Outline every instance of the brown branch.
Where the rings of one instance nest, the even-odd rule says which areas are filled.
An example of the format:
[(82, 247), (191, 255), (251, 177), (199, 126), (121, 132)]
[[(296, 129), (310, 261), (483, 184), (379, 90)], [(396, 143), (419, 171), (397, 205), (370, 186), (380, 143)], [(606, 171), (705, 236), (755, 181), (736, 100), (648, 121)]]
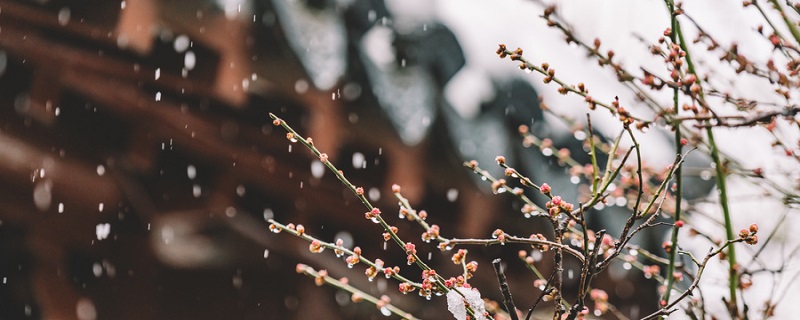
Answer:
[(502, 269), (501, 263), (501, 259), (497, 258), (492, 261), (493, 266), (497, 276), (498, 281), (500, 285), (501, 292), (503, 296), (503, 304), (505, 305), (511, 319), (514, 320), (518, 320), (518, 316), (516, 310), (509, 288), (507, 281)]

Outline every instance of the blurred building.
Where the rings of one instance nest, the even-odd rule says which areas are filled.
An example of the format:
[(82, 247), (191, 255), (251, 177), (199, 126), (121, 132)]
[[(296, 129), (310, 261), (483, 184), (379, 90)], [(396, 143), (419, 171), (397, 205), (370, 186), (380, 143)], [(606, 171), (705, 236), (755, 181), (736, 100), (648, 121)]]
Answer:
[[(526, 163), (525, 171), (542, 173), (549, 182), (561, 179), (566, 191), (569, 178), (541, 153), (529, 153), (516, 141), (516, 127), (523, 123), (554, 137), (560, 136), (544, 122), (534, 90), (527, 82), (494, 80), (467, 65), (457, 40), (445, 26), (424, 15), (420, 18), (400, 9), (389, 10), (380, 0), (330, 1), (326, 0), (233, 2), (132, 0), (128, 1), (0, 1), (0, 257), (0, 319), (161, 319), (368, 318), (377, 314), (373, 306), (351, 303), (348, 296), (293, 273), (295, 263), (302, 262), (350, 280), (375, 294), (390, 294), (393, 303), (425, 318), (449, 317), (444, 303), (421, 303), (415, 295), (401, 296), (392, 281), (367, 282), (361, 270), (352, 270), (333, 255), (308, 253), (307, 244), (287, 235), (270, 235), (265, 218), (307, 225), (308, 232), (329, 241), (339, 237), (392, 264), (404, 264), (404, 256), (383, 248), (380, 231), (364, 219), (359, 202), (300, 145), (291, 145), (266, 115), (272, 111), (308, 136), (388, 213), (396, 206), (388, 186), (398, 182), (415, 205), (433, 212), (430, 219), (451, 236), (486, 237), (497, 226), (520, 232), (546, 232), (523, 218), (507, 198), (490, 195), (487, 187), (460, 166), (463, 160), (477, 159), (498, 177), (502, 172), (490, 165), (500, 153)], [(637, 287), (624, 274), (619, 304), (628, 312), (637, 307), (636, 299), (656, 295), (650, 286)], [(446, 254), (431, 246), (423, 251), (441, 271), (458, 272)], [(475, 283), (488, 289), (497, 287), (490, 268), (484, 267)], [(421, 231), (393, 217), (405, 238), (417, 240)], [(512, 268), (509, 276), (530, 291), (530, 275)], [(475, 249), (475, 258), (501, 255), (500, 248)], [(580, 151), (582, 146), (562, 134), (556, 143)], [(518, 295), (523, 307), (535, 297)], [(417, 270), (406, 270), (410, 277), (418, 277)], [(517, 251), (505, 252), (512, 260)], [(498, 299), (499, 292), (484, 295)]]

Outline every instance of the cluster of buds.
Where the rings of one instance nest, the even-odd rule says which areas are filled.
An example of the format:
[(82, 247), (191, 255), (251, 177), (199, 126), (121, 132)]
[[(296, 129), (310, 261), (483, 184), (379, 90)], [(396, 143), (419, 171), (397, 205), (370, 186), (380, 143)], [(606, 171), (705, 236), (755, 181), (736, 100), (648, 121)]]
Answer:
[(758, 238), (756, 234), (758, 231), (758, 226), (755, 224), (751, 224), (748, 229), (742, 229), (739, 234), (739, 237), (744, 240), (747, 244), (753, 245), (757, 244), (758, 240)]
[(448, 288), (459, 287), (470, 288), (470, 285), (468, 284), (463, 276), (459, 276), (457, 277), (451, 277), (448, 279), (444, 281), (444, 285)]
[(507, 47), (503, 44), (499, 44), (498, 47), (497, 51), (496, 49), (496, 54), (502, 59), (504, 59), (507, 55)]
[(432, 240), (434, 239), (438, 239), (440, 235), (440, 229), (438, 225), (435, 224), (430, 226), (430, 228), (426, 231), (422, 233), (421, 237), (424, 242), (428, 243)]
[(375, 207), (369, 211), (365, 213), (366, 220), (367, 219), (377, 223), (378, 222), (377, 218), (380, 216), (381, 212), (379, 208)]
[(413, 221), (415, 220), (414, 216), (410, 210), (405, 207), (400, 207), (398, 214), (398, 218), (404, 218), (408, 220), (409, 221)]
[(478, 166), (478, 162), (475, 160), (470, 160), (468, 163), (469, 168), (473, 170), (477, 170)]
[(478, 263), (475, 261), (470, 261), (470, 262), (466, 264), (465, 268), (466, 272), (466, 278), (469, 279), (473, 277), (473, 273), (477, 271)]
[[(697, 78), (694, 74), (690, 74), (682, 79), (681, 79), (680, 71), (683, 64), (683, 59), (686, 55), (686, 52), (682, 50), (678, 44), (673, 43), (669, 45), (669, 51), (665, 58), (666, 63), (672, 64), (673, 68), (671, 73), (671, 77), (675, 83), (679, 86), (683, 85), (690, 89), (694, 93), (698, 93), (700, 88), (696, 82)], [(669, 36), (673, 31), (669, 28), (664, 32), (665, 36)]]
[(375, 277), (376, 277), (378, 273), (377, 268), (376, 268), (373, 266), (369, 266), (365, 271), (365, 275), (367, 276), (369, 281), (373, 281)]
[(355, 247), (353, 250), (353, 254), (346, 258), (346, 261), (349, 267), (353, 268), (352, 267), (360, 261), (362, 251), (360, 247)]
[(389, 228), (391, 232), (385, 232), (382, 234), (384, 241), (389, 241), (392, 237), (392, 233), (396, 234), (398, 232), (398, 228), (394, 226), (390, 226), (390, 228)]
[(373, 281), (373, 279), (377, 276), (378, 272), (378, 270), (383, 269), (384, 262), (380, 259), (376, 259), (375, 264), (375, 266), (369, 266), (365, 271), (365, 275), (367, 275), (369, 281)]
[(507, 240), (506, 235), (501, 229), (496, 229), (492, 234), (492, 238), (498, 239), (499, 242), (504, 245)]
[[(668, 45), (669, 51), (666, 56), (664, 62), (669, 63), (673, 65), (674, 69), (680, 70), (683, 64), (682, 59), (686, 56), (686, 52), (681, 49), (680, 44), (672, 43)], [(667, 28), (664, 32), (664, 36), (669, 37), (672, 32), (672, 28)], [(660, 43), (664, 43), (666, 39), (660, 38), (659, 41)]]
[(466, 256), (467, 252), (467, 250), (465, 249), (460, 249), (456, 252), (458, 253), (453, 254), (453, 255), (451, 259), (454, 264), (462, 264)]
[(394, 267), (387, 267), (383, 268), (383, 272), (386, 278), (388, 279), (394, 275), (397, 274), (399, 274), (400, 270), (400, 268), (396, 266)]
[(546, 183), (541, 183), (543, 184), (539, 187), (539, 191), (543, 194), (548, 196), (551, 192), (552, 191), (550, 186)]
[(624, 107), (620, 106), (618, 97), (615, 97), (615, 101), (612, 102), (612, 106), (615, 107), (620, 121), (622, 122), (624, 127), (627, 127), (634, 122), (634, 120), (632, 116)]
[(432, 270), (422, 270), (422, 280), (419, 295), (425, 297), (430, 297), (434, 291), (438, 292), (439, 288), (435, 284), (437, 280), (437, 274), (435, 270), (431, 269)]
[[(658, 90), (662, 88), (665, 84), (665, 83), (658, 78), (657, 78), (651, 73), (646, 71), (645, 70), (641, 80), (642, 84), (649, 87), (651, 89)], [(652, 47), (657, 49), (656, 53), (660, 53), (661, 52), (659, 48), (656, 46)]]
[(585, 97), (585, 102), (587, 102), (590, 110), (595, 110), (597, 106), (597, 104), (595, 100), (594, 100), (592, 96), (587, 94)]
[(325, 284), (326, 283), (325, 279), (328, 275), (328, 274), (327, 270), (320, 270), (319, 269), (318, 274), (315, 278), (315, 283), (317, 286), (321, 286)]
[(423, 282), (427, 280), (434, 281), (435, 281), (437, 276), (437, 272), (435, 270), (431, 269), (429, 270), (423, 270), (421, 274), (421, 278), (423, 279)]
[(270, 224), (269, 226), (269, 230), (274, 233), (280, 233), (282, 231), (281, 228), (274, 224)]
[(555, 75), (555, 69), (549, 68), (549, 66), (548, 65), (548, 69), (545, 69), (543, 63), (543, 69), (547, 70), (547, 74), (549, 74), (543, 78), (543, 82), (546, 84), (550, 83), (554, 79)]
[(416, 254), (417, 252), (414, 244), (408, 241), (405, 245), (405, 251), (407, 255), (407, 261), (408, 265), (410, 265), (416, 262)]
[(337, 257), (341, 257), (344, 255), (344, 251), (340, 248), (342, 248), (344, 244), (344, 241), (340, 238), (336, 240), (335, 245), (336, 243), (336, 248), (334, 248), (334, 252)]
[(697, 78), (696, 76), (697, 75), (689, 73), (691, 74), (686, 75), (679, 83), (689, 87), (692, 88), (692, 86), (696, 84)]
[(376, 303), (376, 306), (379, 310), (385, 307), (390, 304), (390, 299), (387, 295), (383, 295), (379, 298), (381, 299)]
[(419, 296), (424, 297), (430, 297), (432, 294), (434, 287), (433, 283), (426, 279), (420, 284)]
[(492, 182), (491, 186), (493, 193), (497, 194), (498, 193), (499, 193), (501, 189), (505, 190), (506, 182), (506, 180), (504, 179), (499, 179), (493, 182)]
[(399, 284), (398, 288), (401, 293), (406, 294), (414, 291), (416, 288), (413, 284), (405, 282)]
[(560, 196), (556, 196), (546, 203), (546, 207), (549, 211), (551, 218), (555, 219), (561, 212), (565, 212), (569, 213), (574, 209), (574, 205), (568, 202), (563, 201)]
[(608, 298), (609, 300), (608, 294), (604, 290), (596, 289), (592, 289), (590, 292), (590, 299), (594, 302), (594, 306), (595, 314), (605, 314), (609, 309)]
[(321, 253), (324, 249), (326, 247), (322, 246), (322, 245), (320, 241), (315, 239), (315, 240), (312, 241), (309, 246), (309, 251), (313, 253)]
[(441, 251), (448, 251), (452, 249), (454, 247), (450, 244), (449, 240), (445, 240), (441, 242), (440, 242), (438, 246)]
[[(513, 61), (521, 61), (522, 59), (523, 50), (520, 48), (515, 49), (510, 56), (510, 59)], [(524, 66), (524, 63), (523, 64)]]
[(652, 265), (648, 266), (643, 266), (642, 270), (645, 278), (648, 279), (652, 278), (652, 277), (660, 274), (660, 267), (657, 265)]

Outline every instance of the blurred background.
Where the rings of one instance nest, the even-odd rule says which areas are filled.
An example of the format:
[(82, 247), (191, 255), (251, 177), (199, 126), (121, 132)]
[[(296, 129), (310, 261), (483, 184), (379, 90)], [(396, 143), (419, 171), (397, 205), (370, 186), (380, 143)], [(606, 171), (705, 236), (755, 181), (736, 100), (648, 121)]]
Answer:
[[(445, 237), (488, 237), (496, 227), (513, 234), (547, 233), (547, 224), (524, 218), (510, 196), (492, 195), (489, 185), (461, 166), (463, 161), (475, 159), (497, 177), (503, 173), (492, 163), (501, 154), (536, 181), (546, 181), (566, 199), (578, 198), (581, 179), (548, 153), (523, 147), (516, 128), (527, 124), (537, 136), (552, 138), (555, 148), (568, 148), (579, 163), (588, 161), (579, 131), (538, 108), (542, 96), (552, 105), (566, 101), (509, 62), (495, 58), (497, 43), (523, 47), (537, 60), (561, 65), (567, 78), (597, 84), (597, 92), (625, 97), (611, 74), (593, 67), (594, 63), (569, 46), (537, 17), (545, 6), (535, 1), (511, 1), (500, 4), (474, 1), (311, 0), (121, 1), (0, 0), (0, 302), (1, 319), (366, 319), (383, 317), (372, 305), (351, 303), (348, 293), (314, 285), (313, 281), (294, 272), (295, 264), (304, 263), (350, 281), (371, 294), (391, 296), (392, 303), (422, 318), (450, 318), (444, 300), (398, 294), (394, 281), (368, 282), (360, 268), (350, 269), (331, 253), (311, 254), (305, 242), (285, 234), (269, 234), (266, 219), (305, 224), (308, 233), (331, 242), (340, 237), (348, 247), (361, 246), (365, 256), (404, 266), (405, 258), (398, 248), (385, 248), (379, 228), (363, 218), (363, 206), (305, 148), (287, 143), (284, 132), (272, 125), (267, 113), (274, 112), (313, 142), (380, 206), (405, 239), (417, 241), (422, 230), (398, 218), (390, 186), (399, 183), (414, 207), (429, 211), (429, 222), (439, 224)], [(645, 39), (656, 39), (668, 21), (661, 4), (632, 2), (612, 8), (568, 1), (564, 14), (589, 26), (615, 46), (631, 47), (631, 28)], [(473, 283), (487, 298), (501, 300), (490, 261), (501, 256), (508, 262), (508, 276), (519, 308), (528, 308), (537, 296), (532, 274), (516, 259), (518, 248), (474, 248), (469, 256), (482, 264)], [(655, 311), (658, 295), (655, 282), (619, 263), (595, 283), (610, 293), (618, 311), (632, 319)], [(672, 161), (674, 148), (666, 131), (642, 138), (651, 148), (646, 156), (656, 168)], [(616, 231), (629, 213), (624, 206), (606, 205), (591, 226)], [(461, 272), (435, 245), (419, 245), (421, 255), (443, 275)], [(695, 172), (689, 199), (705, 198), (714, 183)], [(663, 230), (639, 236), (636, 244), (662, 254)], [(606, 114), (596, 114), (598, 135), (613, 135), (619, 128)], [(708, 159), (698, 155), (688, 165), (709, 171)], [(543, 270), (552, 270), (550, 252), (539, 256)], [(631, 63), (640, 63), (648, 48), (641, 44)], [(605, 14), (634, 17), (601, 23)], [(565, 112), (582, 120), (584, 107)], [(404, 268), (403, 275), (419, 278), (415, 268)], [(565, 285), (576, 286), (578, 280), (570, 276)], [(578, 99), (563, 105), (580, 106)]]

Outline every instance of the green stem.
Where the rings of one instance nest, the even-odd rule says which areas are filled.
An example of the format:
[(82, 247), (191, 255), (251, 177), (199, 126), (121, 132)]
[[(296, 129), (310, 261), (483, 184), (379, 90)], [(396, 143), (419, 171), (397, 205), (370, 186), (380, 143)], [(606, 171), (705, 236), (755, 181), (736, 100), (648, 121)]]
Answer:
[[(667, 279), (667, 284), (663, 299), (664, 302), (669, 303), (670, 297), (674, 286), (675, 280), (674, 273), (678, 247), (678, 236), (679, 226), (675, 225), (672, 230), (671, 243), (669, 254), (669, 262), (666, 275)], [(674, 218), (676, 225), (681, 219), (682, 182), (682, 166), (676, 169), (675, 213)], [(682, 154), (683, 145), (681, 142), (682, 136), (680, 122), (674, 124), (676, 149), (678, 154)], [(676, 113), (679, 106), (679, 88), (673, 88), (673, 107)], [(674, 13), (674, 7), (668, 2), (668, 6), (671, 16), (671, 27), (676, 30), (677, 24), (677, 19)], [(676, 39), (676, 32), (674, 32), (669, 36), (674, 44)], [(663, 317), (658, 318), (663, 320)]]
[[(669, 303), (670, 296), (674, 285), (675, 279), (674, 275), (675, 269), (675, 265), (678, 247), (678, 241), (679, 227), (677, 224), (681, 219), (682, 182), (682, 167), (678, 167), (676, 171), (675, 211), (674, 219), (676, 224), (672, 229), (671, 244), (669, 255), (669, 264), (667, 270), (667, 285), (663, 300)], [(677, 152), (681, 154), (682, 150), (680, 126), (676, 126), (675, 134), (675, 138), (677, 146)]]
[[(707, 128), (707, 133), (711, 150), (711, 157), (715, 164), (716, 174), (716, 181), (718, 185), (720, 201), (723, 213), (726, 232), (726, 237), (728, 241), (736, 239), (733, 230), (728, 203), (726, 183), (726, 175), (725, 170), (720, 158), (711, 128)], [(736, 269), (736, 257), (735, 246), (732, 245), (728, 246), (729, 277), (730, 305), (731, 310), (735, 309), (737, 305), (736, 290), (738, 286), (738, 275)]]
[[(726, 183), (726, 172), (720, 157), (718, 147), (715, 142), (713, 132), (711, 126), (707, 126), (706, 130), (711, 157), (715, 165), (716, 173), (716, 182), (718, 186), (720, 203), (724, 218), (726, 235), (728, 241), (735, 240), (728, 202)], [(729, 245), (727, 259), (729, 263), (729, 288), (730, 298), (728, 307), (732, 314), (738, 309), (736, 290), (738, 287), (738, 275), (736, 269), (736, 254), (734, 245)], [(697, 75), (691, 56), (681, 31), (680, 23), (676, 19), (674, 31), (677, 35), (681, 49), (685, 52), (688, 71), (696, 76), (697, 80), (697, 85), (702, 85), (701, 77)], [(700, 90), (700, 99), (704, 99), (703, 90)], [(666, 0), (669, 7), (672, 2), (671, 0)]]

